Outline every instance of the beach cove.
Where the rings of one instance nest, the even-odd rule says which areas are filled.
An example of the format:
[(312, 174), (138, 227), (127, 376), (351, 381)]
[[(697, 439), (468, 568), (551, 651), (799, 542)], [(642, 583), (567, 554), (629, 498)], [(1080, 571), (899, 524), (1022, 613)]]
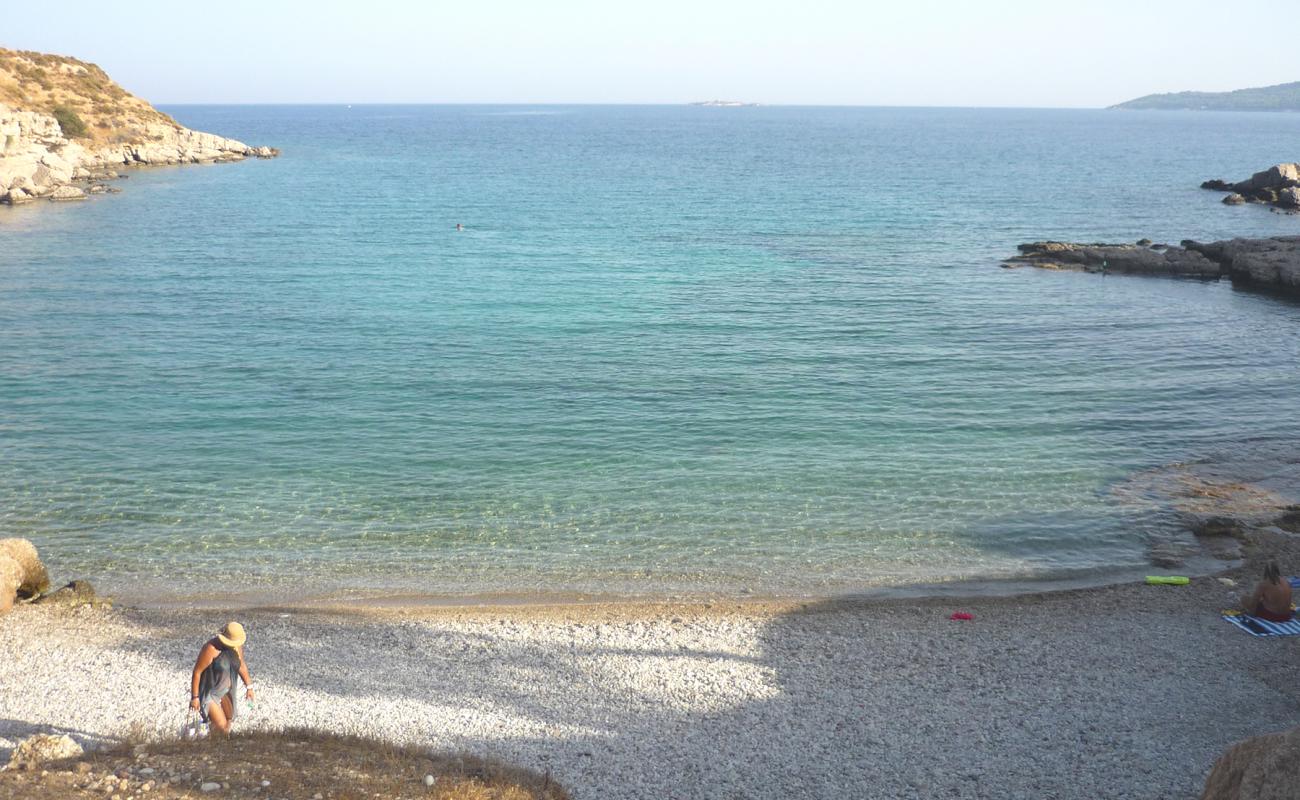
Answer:
[[(0, 800), (1300, 800), (1300, 113), (1293, 48), (1262, 42), (1290, 18), (1282, 3), (1240, 4), (1229, 13), (1176, 0), (1037, 3), (620, 4), (240, 3), (192, 9), (157, 0), (79, 5), (71, 15), (20, 0), (6, 6), (0, 53)], [(1210, 59), (1187, 42), (1258, 41), (1247, 57)]]
[[(761, 798), (867, 796), (883, 798), (1191, 797), (1197, 794), (1214, 759), (1233, 741), (1291, 726), (1300, 711), (1300, 691), (1280, 664), (1296, 658), (1297, 639), (1253, 639), (1217, 617), (1234, 592), (1213, 578), (1184, 587), (1127, 586), (1002, 598), (799, 603), (609, 604), (354, 610), (271, 608), (241, 613), (250, 636), (247, 654), (260, 696), (240, 724), (254, 728), (303, 726), (497, 758), (552, 775), (577, 798)], [(194, 647), (226, 620), (226, 613), (136, 609), (72, 611), (26, 606), (9, 615), (0, 631), (0, 686), (23, 685), (24, 692), (0, 692), (0, 735), (7, 742), (47, 728), (70, 732), (93, 745), (142, 727), (170, 734), (184, 716), (185, 685)], [(972, 622), (949, 620), (953, 608), (973, 613)]]
[[(246, 625), (259, 702), (237, 721), (244, 730), (307, 729), (499, 760), (554, 779), (576, 797), (1158, 797), (1195, 795), (1217, 757), (1234, 741), (1294, 726), (1300, 697), (1281, 664), (1295, 657), (1295, 639), (1256, 640), (1219, 618), (1272, 556), (1295, 572), (1300, 380), (1294, 301), (1226, 284), (995, 268), (1015, 242), (1291, 236), (1296, 219), (1219, 203), (1196, 184), (1202, 174), (1247, 174), (1278, 148), (1286, 128), (1194, 114), (1177, 122), (1186, 148), (1167, 154), (1168, 118), (1088, 112), (743, 108), (747, 121), (698, 108), (212, 107), (173, 109), (187, 125), (285, 145), (285, 156), (255, 165), (133, 171), (129, 192), (77, 205), (3, 209), (0, 392), (9, 410), (0, 433), (0, 523), (35, 542), (58, 579), (90, 578), (117, 606), (70, 609), (20, 603), (1, 626), (0, 719), (0, 752), (34, 733), (65, 732), (91, 747), (176, 733), (196, 647), (233, 616)], [(952, 191), (999, 187), (984, 204), (952, 205), (909, 177), (930, 159), (968, 139), (979, 144)], [(1098, 173), (1061, 175), (1062, 191), (1043, 197), (1037, 164), (1074, 147), (1108, 152)], [(388, 193), (357, 203), (334, 188), (377, 173)], [(1136, 584), (1144, 573), (1192, 575), (1186, 588)], [(1036, 158), (1017, 162), (1001, 150), (1008, 129)], [(1157, 258), (1127, 245), (1097, 257)], [(923, 132), (887, 153), (872, 143)], [(435, 170), (426, 154), (454, 141)], [(749, 156), (778, 166), (746, 173)]]

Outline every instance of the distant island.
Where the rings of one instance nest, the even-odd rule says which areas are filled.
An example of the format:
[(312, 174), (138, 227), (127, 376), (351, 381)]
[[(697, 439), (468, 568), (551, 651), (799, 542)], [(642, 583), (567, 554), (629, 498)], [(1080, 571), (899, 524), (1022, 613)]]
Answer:
[(1190, 91), (1148, 95), (1109, 107), (1115, 109), (1187, 110), (1244, 111), (1300, 111), (1300, 81), (1271, 86), (1250, 88), (1224, 92), (1202, 92)]
[(116, 84), (99, 66), (64, 56), (0, 48), (0, 202), (16, 205), (38, 199), (79, 200), (89, 195), (117, 191), (102, 182), (119, 176), (117, 169), (126, 166), (215, 162), (274, 157), (279, 151), (269, 147), (253, 147), (232, 139), (191, 130)]
[(718, 100), (699, 101), (690, 103), (691, 106), (710, 107), (756, 107), (761, 104), (755, 103), (749, 103), (740, 101), (728, 100)]

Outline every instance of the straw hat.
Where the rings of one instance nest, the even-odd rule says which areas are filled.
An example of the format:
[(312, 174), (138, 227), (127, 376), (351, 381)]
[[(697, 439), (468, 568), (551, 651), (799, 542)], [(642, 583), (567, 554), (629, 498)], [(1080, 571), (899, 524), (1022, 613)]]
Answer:
[(242, 625), (234, 621), (230, 621), (222, 630), (217, 637), (222, 644), (228, 647), (239, 647), (243, 645), (246, 640), (246, 634)]

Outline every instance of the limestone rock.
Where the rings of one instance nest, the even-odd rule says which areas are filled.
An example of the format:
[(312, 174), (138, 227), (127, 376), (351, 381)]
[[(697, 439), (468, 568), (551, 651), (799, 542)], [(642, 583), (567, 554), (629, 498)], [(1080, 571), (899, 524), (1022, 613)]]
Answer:
[(50, 586), (47, 570), (40, 560), (34, 545), (28, 539), (16, 538), (0, 539), (0, 613), (8, 610), (17, 596), (32, 597), (44, 592)]
[(46, 165), (42, 163), (37, 163), (27, 177), (30, 186), (36, 190), (48, 190), (53, 188), (56, 184), (54, 172)]
[(57, 184), (62, 184), (72, 180), (75, 169), (74, 165), (57, 153), (52, 151), (44, 154), (39, 162), (48, 169), (51, 181)]
[(38, 734), (21, 741), (11, 755), (7, 769), (30, 769), (48, 762), (74, 758), (83, 755), (83, 749), (77, 742), (67, 735), (54, 735)]
[(0, 613), (7, 612), (12, 608), (23, 573), (21, 565), (12, 557), (6, 554), (0, 553)]
[(1300, 781), (1300, 727), (1286, 732), (1251, 738), (1232, 746), (1216, 761), (1207, 780), (1200, 800), (1294, 800)]
[(83, 190), (77, 187), (69, 185), (59, 185), (50, 195), (50, 199), (54, 201), (84, 200), (87, 196)]

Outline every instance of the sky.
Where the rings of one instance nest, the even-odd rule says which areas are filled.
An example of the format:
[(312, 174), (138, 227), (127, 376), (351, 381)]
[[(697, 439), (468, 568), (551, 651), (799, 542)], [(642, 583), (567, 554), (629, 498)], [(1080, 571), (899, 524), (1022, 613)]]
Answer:
[(889, 2), (822, 0), (598, 0), (364, 0), (223, 0), (219, 3), (179, 4), (171, 0), (64, 0), (59, 3), (0, 0), (0, 46), (70, 55), (99, 64), (124, 87), (154, 103), (678, 103), (719, 98), (771, 104), (1054, 107), (1099, 107), (1151, 93), (1192, 89), (1216, 91), (1300, 80), (1300, 62), (1276, 32), (1300, 19), (1298, 0), (893, 0)]

